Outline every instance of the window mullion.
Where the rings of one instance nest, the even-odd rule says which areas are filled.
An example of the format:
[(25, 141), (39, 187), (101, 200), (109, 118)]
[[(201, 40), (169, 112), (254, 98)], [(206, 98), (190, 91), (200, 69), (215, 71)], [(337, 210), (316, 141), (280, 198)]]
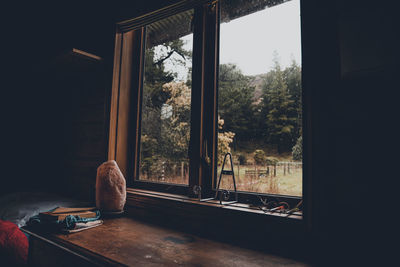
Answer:
[(218, 66), (218, 25), (218, 3), (214, 2), (206, 6), (204, 10), (205, 27), (204, 32), (206, 37), (204, 43), (204, 98), (203, 121), (203, 135), (204, 137), (202, 149), (202, 173), (203, 197), (209, 197), (213, 196), (212, 190), (214, 186), (213, 180), (214, 172), (216, 169), (216, 160), (217, 130), (217, 88)]
[(216, 93), (216, 81), (218, 65), (217, 55), (218, 51), (217, 42), (217, 7), (214, 3), (196, 9), (194, 21), (194, 37), (193, 60), (193, 73), (192, 108), (190, 156), (189, 197), (199, 197), (193, 191), (193, 187), (197, 185), (201, 185), (201, 198), (211, 197), (213, 184), (212, 180), (214, 167), (216, 166), (214, 162), (216, 142)]
[(201, 149), (201, 138), (202, 122), (201, 118), (202, 106), (202, 89), (204, 86), (204, 64), (203, 57), (204, 27), (203, 20), (204, 13), (202, 8), (200, 7), (195, 9), (193, 20), (193, 48), (192, 88), (191, 97), (192, 101), (191, 112), (191, 123), (189, 151), (189, 190), (188, 195), (191, 197), (197, 197), (193, 191), (193, 187), (197, 185), (201, 185), (200, 179)]

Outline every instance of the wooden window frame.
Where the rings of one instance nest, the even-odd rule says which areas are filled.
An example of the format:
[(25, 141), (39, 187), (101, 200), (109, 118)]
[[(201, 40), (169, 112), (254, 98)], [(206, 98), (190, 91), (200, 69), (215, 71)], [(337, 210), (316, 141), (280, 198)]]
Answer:
[[(217, 177), (217, 119), (219, 48), (219, 1), (203, 0), (185, 0), (137, 18), (118, 23), (115, 43), (114, 66), (110, 116), (110, 126), (108, 159), (116, 160), (122, 172), (127, 179), (127, 187), (160, 192), (164, 192), (191, 197), (197, 197), (193, 192), (193, 186), (201, 185), (202, 193), (201, 198), (214, 197)], [(137, 179), (139, 174), (138, 165), (140, 142), (141, 92), (143, 87), (145, 40), (145, 25), (179, 13), (194, 8), (193, 55), (192, 99), (200, 99), (200, 101), (192, 101), (191, 116), (191, 135), (189, 147), (189, 185), (180, 185), (150, 182)], [(304, 211), (309, 204), (308, 192), (310, 188), (304, 185), (309, 184), (307, 170), (310, 164), (307, 146), (309, 138), (307, 130), (309, 123), (308, 97), (304, 88), (304, 69), (302, 73), (303, 121), (303, 152), (303, 197), (296, 197), (263, 193), (239, 192), (239, 201), (247, 203), (259, 203), (259, 196), (277, 199), (288, 202), (291, 206), (303, 199), (303, 220), (304, 218)], [(210, 166), (204, 161), (207, 156), (213, 159)], [(302, 51), (304, 51), (305, 38), (302, 38)], [(301, 66), (304, 68), (304, 58)], [(210, 155), (204, 155), (206, 150)], [(213, 149), (205, 149), (206, 146)]]

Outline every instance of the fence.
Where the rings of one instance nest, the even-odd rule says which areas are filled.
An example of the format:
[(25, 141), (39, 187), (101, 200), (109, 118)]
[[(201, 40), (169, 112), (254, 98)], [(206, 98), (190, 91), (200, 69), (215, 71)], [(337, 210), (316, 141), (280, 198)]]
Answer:
[[(256, 177), (271, 176), (276, 177), (277, 173), (277, 169), (281, 168), (283, 172), (283, 175), (290, 174), (291, 174), (292, 171), (297, 169), (302, 168), (302, 162), (277, 162), (276, 164), (263, 166), (266, 169), (260, 169), (256, 168), (259, 166), (254, 165), (254, 169), (245, 169), (245, 176)], [(240, 177), (240, 168), (237, 164), (238, 168), (238, 177)]]

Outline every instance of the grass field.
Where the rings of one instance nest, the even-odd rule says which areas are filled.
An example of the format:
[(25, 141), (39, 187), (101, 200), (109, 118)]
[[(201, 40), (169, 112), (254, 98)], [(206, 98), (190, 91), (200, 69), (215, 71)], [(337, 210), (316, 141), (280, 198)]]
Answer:
[[(276, 194), (296, 196), (302, 196), (302, 169), (301, 165), (295, 166), (289, 166), (289, 172), (287, 166), (276, 166), (276, 176), (274, 176), (274, 167), (269, 165), (269, 174), (265, 174), (266, 166), (242, 165), (235, 165), (234, 169), (237, 187), (237, 191), (247, 191), (252, 192)], [(221, 184), (220, 188), (224, 189), (233, 190), (233, 184), (231, 176), (226, 175), (222, 175)], [(218, 177), (219, 179), (220, 170), (218, 170)], [(224, 169), (231, 169), (229, 167)]]
[[(301, 162), (293, 162), (291, 153), (287, 152), (279, 154), (273, 149), (262, 143), (252, 142), (243, 142), (239, 148), (233, 153), (234, 169), (237, 187), (237, 191), (241, 191), (296, 196), (302, 196), (302, 166)], [(179, 164), (169, 171), (162, 174), (158, 173), (158, 177), (147, 177), (146, 173), (141, 174), (142, 179), (148, 181), (175, 184), (188, 184), (188, 164), (185, 164), (183, 173)], [(278, 163), (274, 172), (274, 166), (266, 166), (256, 165), (254, 161), (254, 153), (255, 149), (262, 149), (268, 157), (276, 159)], [(231, 176), (223, 175), (221, 181), (220, 189), (234, 190)], [(238, 161), (238, 155), (244, 155), (246, 159), (246, 164), (240, 165)], [(217, 182), (219, 178), (222, 166), (218, 166), (217, 173)], [(225, 168), (226, 171), (231, 169), (229, 164)], [(268, 175), (265, 173), (269, 169)]]
[[(261, 142), (251, 141), (253, 142), (241, 142), (240, 145), (236, 151), (232, 153), (234, 158), (234, 170), (237, 183), (237, 191), (244, 191), (275, 194), (295, 196), (302, 196), (302, 166), (301, 162), (292, 162), (292, 156), (291, 152), (277, 153), (276, 149), (268, 146)], [(257, 149), (261, 149), (265, 152), (266, 156), (278, 160), (275, 176), (273, 170), (274, 166), (269, 166), (269, 175), (260, 174), (260, 170), (267, 170), (268, 166), (260, 166), (255, 164), (254, 159), (254, 151)], [(232, 190), (233, 186), (231, 177), (223, 175), (221, 188)], [(238, 158), (237, 160), (238, 155), (245, 155), (247, 165), (239, 165)], [(218, 179), (220, 172), (221, 166), (218, 167)], [(291, 162), (289, 164), (289, 171), (287, 162)], [(224, 169), (230, 169), (229, 166)], [(286, 162), (285, 166), (283, 162)]]
[[(289, 170), (288, 169), (287, 164), (276, 166), (275, 176), (274, 173), (274, 166), (238, 165), (234, 165), (234, 170), (237, 188), (238, 191), (244, 191), (275, 194), (295, 196), (302, 196), (302, 168), (301, 164), (290, 165)], [(149, 181), (176, 184), (188, 184), (188, 175), (185, 170), (185, 174), (182, 178), (178, 173), (174, 175), (167, 174), (163, 177), (150, 177), (143, 180)], [(223, 175), (221, 179), (220, 189), (234, 190), (233, 183), (231, 176)], [(221, 169), (218, 167), (217, 174), (217, 179), (219, 179)], [(225, 166), (225, 170), (230, 170), (230, 166)], [(269, 174), (265, 173), (269, 167)]]

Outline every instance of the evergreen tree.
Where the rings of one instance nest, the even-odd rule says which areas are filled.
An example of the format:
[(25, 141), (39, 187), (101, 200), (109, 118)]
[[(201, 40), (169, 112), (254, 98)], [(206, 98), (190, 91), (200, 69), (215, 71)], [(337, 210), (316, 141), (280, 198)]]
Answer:
[(301, 136), (302, 132), (302, 97), (301, 74), (301, 68), (294, 59), (291, 64), (291, 65), (284, 70), (284, 76), (291, 99), (294, 101), (294, 106), (296, 110), (297, 115), (297, 119), (295, 127), (295, 132), (297, 136)]
[(254, 120), (254, 112), (252, 103), (254, 94), (254, 87), (249, 86), (250, 79), (244, 75), (242, 73), (235, 64), (221, 64), (219, 71), (219, 98), (218, 102), (219, 114), (224, 120), (224, 128), (226, 131), (235, 132), (235, 137), (239, 140), (250, 139), (254, 134), (255, 127)]
[(264, 102), (264, 114), (266, 114), (265, 122), (267, 126), (266, 141), (277, 146), (278, 152), (279, 153), (286, 151), (290, 151), (297, 137), (295, 131), (297, 119), (297, 114), (293, 99), (291, 97), (285, 80), (284, 73), (281, 68), (276, 54), (274, 60), (274, 67), (267, 76), (263, 94)]

